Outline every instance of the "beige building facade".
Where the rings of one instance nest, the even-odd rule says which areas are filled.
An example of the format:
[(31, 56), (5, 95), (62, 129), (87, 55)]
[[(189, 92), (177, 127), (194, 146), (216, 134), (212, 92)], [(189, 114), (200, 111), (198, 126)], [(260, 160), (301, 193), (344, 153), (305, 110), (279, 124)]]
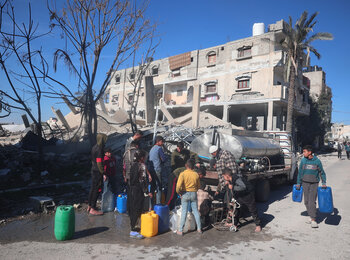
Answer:
[[(153, 76), (154, 90), (155, 96), (161, 96), (167, 109), (175, 117), (181, 116), (192, 111), (193, 91), (195, 87), (201, 86), (200, 109), (205, 110), (226, 121), (249, 130), (285, 130), (288, 94), (288, 82), (284, 81), (283, 73), (285, 64), (285, 53), (281, 50), (279, 43), (283, 38), (283, 20), (282, 20), (268, 26), (267, 32), (261, 32), (256, 35), (209, 48), (194, 51), (158, 60), (152, 61), (145, 76)], [(111, 111), (119, 108), (130, 109), (129, 101), (133, 99), (132, 93), (133, 89), (131, 82), (136, 69), (129, 68), (124, 70), (116, 71), (114, 76), (107, 89), (105, 98), (106, 108)], [(308, 115), (310, 110), (308, 99), (310, 89), (304, 76), (303, 83), (296, 86), (297, 90), (295, 96), (295, 116)], [(144, 116), (145, 104), (144, 87), (142, 86), (140, 91), (138, 109), (139, 116)]]
[(331, 130), (328, 134), (328, 138), (333, 141), (350, 141), (350, 125), (345, 125), (342, 123), (335, 123), (331, 126)]
[[(323, 95), (323, 102), (326, 102), (327, 106), (325, 113), (324, 118), (322, 118), (323, 121), (330, 125), (331, 120), (332, 108), (332, 91), (330, 87), (326, 85), (326, 74), (322, 69), (321, 67), (315, 66), (309, 66), (304, 69), (303, 72), (304, 80), (306, 77), (306, 82), (305, 82), (310, 90), (310, 95), (312, 99), (314, 102), (318, 102)], [(331, 129), (326, 129), (329, 130)]]

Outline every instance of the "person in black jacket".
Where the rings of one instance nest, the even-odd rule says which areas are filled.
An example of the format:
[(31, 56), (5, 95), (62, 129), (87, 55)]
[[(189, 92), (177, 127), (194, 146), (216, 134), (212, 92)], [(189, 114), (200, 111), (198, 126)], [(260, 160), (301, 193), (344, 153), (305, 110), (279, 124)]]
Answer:
[[(231, 203), (232, 199), (234, 199), (239, 203), (241, 207), (244, 205), (247, 207), (256, 225), (255, 232), (261, 232), (261, 223), (257, 211), (253, 186), (249, 182), (245, 177), (240, 174), (233, 173), (230, 168), (225, 168), (222, 175), (225, 181), (226, 197), (227, 203)], [(235, 230), (237, 230), (237, 225), (238, 225), (241, 212), (240, 208), (236, 208), (233, 225), (235, 226)]]
[(149, 182), (148, 175), (145, 163), (147, 153), (143, 150), (135, 152), (135, 161), (132, 165), (130, 171), (130, 188), (128, 191), (128, 195), (129, 211), (131, 232), (130, 233), (130, 237), (140, 239), (144, 237), (138, 232), (138, 230), (136, 227), (137, 220), (140, 218), (144, 208), (144, 200), (146, 196), (152, 197), (152, 193), (149, 192), (148, 189)]
[(103, 159), (104, 157), (104, 148), (108, 137), (104, 134), (97, 134), (96, 138), (97, 142), (93, 147), (91, 153), (92, 166), (91, 173), (91, 178), (92, 178), (88, 201), (88, 207), (87, 212), (93, 215), (103, 215), (103, 212), (97, 210), (96, 205), (97, 199), (101, 190), (104, 171)]

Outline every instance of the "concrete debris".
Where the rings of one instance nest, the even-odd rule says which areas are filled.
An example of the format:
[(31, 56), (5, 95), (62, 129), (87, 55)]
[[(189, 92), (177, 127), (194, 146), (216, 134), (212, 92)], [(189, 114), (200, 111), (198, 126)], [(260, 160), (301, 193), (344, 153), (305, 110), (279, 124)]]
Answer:
[(30, 199), (32, 203), (34, 210), (37, 211), (41, 212), (48, 213), (48, 211), (56, 209), (55, 208), (55, 203), (52, 198), (43, 196), (31, 196)]
[(116, 122), (121, 124), (123, 123), (127, 123), (129, 120), (129, 116), (128, 114), (124, 109), (120, 108), (115, 111), (113, 110), (114, 111), (110, 111), (114, 113), (110, 113), (110, 117)]
[(24, 124), (11, 124), (7, 125), (2, 125), (2, 128), (5, 130), (9, 131), (11, 133), (18, 133), (24, 131), (26, 129)]
[[(226, 122), (215, 116), (206, 111), (201, 111), (199, 117), (199, 127), (201, 128), (205, 128), (217, 126), (225, 127), (226, 128), (239, 129), (243, 130), (243, 128), (242, 127), (238, 127), (228, 122)], [(177, 123), (178, 122), (184, 126), (190, 128), (192, 127), (192, 112), (188, 114), (174, 119)], [(170, 124), (173, 122), (169, 122)]]

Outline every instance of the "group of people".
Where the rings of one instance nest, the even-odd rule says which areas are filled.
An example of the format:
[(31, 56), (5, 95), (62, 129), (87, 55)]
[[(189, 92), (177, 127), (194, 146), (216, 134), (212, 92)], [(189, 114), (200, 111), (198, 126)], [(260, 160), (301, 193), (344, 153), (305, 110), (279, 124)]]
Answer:
[[(209, 194), (203, 178), (206, 173), (198, 155), (185, 148), (183, 142), (179, 142), (169, 158), (165, 152), (163, 136), (156, 136), (154, 145), (148, 153), (140, 147), (141, 131), (137, 131), (134, 135), (127, 140), (123, 157), (123, 177), (127, 192), (127, 211), (130, 218), (131, 231), (130, 236), (136, 238), (144, 238), (139, 232), (138, 221), (142, 213), (153, 208), (154, 204), (166, 203), (172, 210), (181, 199), (182, 210), (179, 228), (176, 233), (183, 236), (183, 230), (186, 220), (187, 212), (190, 207), (195, 219), (198, 233), (202, 233), (202, 223), (208, 227), (210, 220), (209, 215), (211, 202), (215, 196), (222, 198), (229, 209), (234, 201), (242, 206), (246, 206), (256, 225), (255, 232), (261, 232), (261, 223), (256, 206), (253, 186), (241, 172), (234, 156), (230, 151), (224, 150), (214, 145), (209, 148), (212, 159), (209, 166), (218, 172), (218, 184), (215, 194)], [(97, 134), (97, 142), (91, 151), (92, 161), (92, 180), (89, 198), (88, 213), (94, 215), (103, 215), (102, 211), (97, 210), (96, 202), (103, 185), (104, 189), (102, 196), (103, 201), (106, 190), (113, 189), (113, 183), (116, 183), (116, 162), (110, 150), (104, 148), (108, 137), (103, 134)], [(298, 188), (302, 184), (304, 188), (306, 206), (312, 227), (316, 227), (316, 208), (315, 203), (317, 186), (321, 175), (322, 183), (325, 188), (326, 178), (322, 166), (318, 158), (312, 154), (312, 148), (306, 147), (303, 152), (304, 156), (300, 165), (298, 179)], [(234, 229), (238, 229), (241, 211), (237, 209), (227, 214), (233, 214), (232, 223), (226, 223)], [(169, 164), (172, 170), (169, 171)]]
[(337, 146), (338, 158), (341, 159), (342, 157), (342, 151), (344, 150), (346, 151), (347, 159), (350, 159), (350, 142), (343, 142), (345, 143), (338, 142)]

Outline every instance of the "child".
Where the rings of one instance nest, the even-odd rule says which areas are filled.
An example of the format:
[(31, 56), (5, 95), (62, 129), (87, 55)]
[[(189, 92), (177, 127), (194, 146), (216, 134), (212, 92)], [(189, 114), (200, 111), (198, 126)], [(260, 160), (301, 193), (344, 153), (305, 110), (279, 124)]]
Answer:
[(210, 219), (209, 215), (211, 206), (211, 201), (213, 200), (212, 196), (209, 195), (208, 191), (205, 190), (206, 186), (206, 185), (203, 181), (201, 182), (200, 183), (200, 187), (198, 191), (197, 192), (198, 206), (198, 210), (203, 221), (204, 218), (204, 227), (209, 227), (210, 223)]
[(104, 212), (108, 212), (113, 211), (115, 207), (114, 202), (115, 204), (115, 198), (114, 194), (116, 183), (116, 160), (114, 156), (112, 156), (111, 149), (106, 149), (105, 151), (104, 162), (104, 172), (103, 179), (104, 185), (102, 197), (102, 211)]

